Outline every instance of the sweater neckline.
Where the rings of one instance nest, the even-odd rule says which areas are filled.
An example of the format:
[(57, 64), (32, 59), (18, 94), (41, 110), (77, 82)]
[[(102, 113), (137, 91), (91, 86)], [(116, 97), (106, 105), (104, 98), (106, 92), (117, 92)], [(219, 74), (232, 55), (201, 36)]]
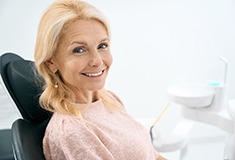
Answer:
[(102, 99), (99, 99), (94, 102), (85, 104), (86, 103), (75, 103), (76, 106), (81, 109), (89, 107), (98, 106), (102, 105), (103, 103), (102, 104)]

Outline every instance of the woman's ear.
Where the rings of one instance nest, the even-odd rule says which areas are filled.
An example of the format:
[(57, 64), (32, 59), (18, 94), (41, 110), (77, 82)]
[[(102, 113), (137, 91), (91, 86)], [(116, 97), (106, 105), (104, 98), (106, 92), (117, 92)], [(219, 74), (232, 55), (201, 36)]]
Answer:
[(48, 68), (54, 73), (55, 73), (59, 70), (58, 69), (55, 64), (52, 58), (49, 59), (45, 62)]

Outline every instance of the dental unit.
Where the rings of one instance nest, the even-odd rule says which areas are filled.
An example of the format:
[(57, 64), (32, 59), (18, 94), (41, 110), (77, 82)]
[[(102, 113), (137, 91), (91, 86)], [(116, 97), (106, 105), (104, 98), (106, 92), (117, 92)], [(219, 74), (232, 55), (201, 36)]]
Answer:
[(192, 120), (212, 125), (219, 128), (228, 133), (228, 141), (226, 144), (224, 152), (224, 159), (229, 160), (235, 160), (235, 122), (234, 124), (235, 118), (235, 99), (228, 101), (227, 96), (227, 91), (228, 86), (227, 81), (227, 75), (228, 63), (226, 59), (222, 57), (218, 58), (225, 64), (224, 73), (224, 78), (223, 83), (212, 83), (208, 85), (197, 84), (179, 85), (170, 86), (167, 91), (171, 101), (181, 106), (181, 113), (183, 117)]

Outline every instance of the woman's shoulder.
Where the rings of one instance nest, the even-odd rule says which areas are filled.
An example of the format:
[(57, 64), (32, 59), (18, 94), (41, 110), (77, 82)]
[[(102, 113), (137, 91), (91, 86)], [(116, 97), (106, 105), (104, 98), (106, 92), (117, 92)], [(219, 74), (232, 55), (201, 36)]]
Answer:
[(113, 92), (109, 90), (106, 91), (117, 101), (123, 106), (124, 106), (124, 105), (120, 98), (118, 97), (120, 96), (116, 96), (118, 95)]
[(47, 134), (51, 136), (54, 136), (59, 137), (59, 135), (63, 136), (71, 134), (74, 132), (75, 132), (74, 130), (76, 129), (76, 132), (83, 132), (85, 126), (79, 118), (75, 116), (63, 114), (57, 113), (55, 112), (52, 117), (48, 124), (47, 128), (46, 129), (45, 135)]

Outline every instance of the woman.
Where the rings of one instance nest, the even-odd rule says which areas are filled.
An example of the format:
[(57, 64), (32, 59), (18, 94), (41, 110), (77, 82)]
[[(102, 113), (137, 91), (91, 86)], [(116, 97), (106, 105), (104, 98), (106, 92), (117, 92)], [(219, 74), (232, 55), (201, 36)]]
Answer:
[(111, 160), (151, 160), (155, 159), (159, 160), (164, 159), (156, 152), (151, 143), (150, 137), (147, 130), (127, 114), (120, 100), (111, 92), (104, 89), (105, 81), (110, 67), (112, 63), (112, 57), (110, 51), (110, 30), (107, 21), (102, 13), (89, 4), (81, 1), (73, 0), (61, 0), (55, 2), (47, 9), (42, 18), (39, 27), (35, 51), (35, 63), (38, 71), (45, 81), (44, 91), (40, 98), (40, 104), (47, 110), (54, 113), (46, 129), (43, 141), (43, 148), (45, 156), (47, 160)]

